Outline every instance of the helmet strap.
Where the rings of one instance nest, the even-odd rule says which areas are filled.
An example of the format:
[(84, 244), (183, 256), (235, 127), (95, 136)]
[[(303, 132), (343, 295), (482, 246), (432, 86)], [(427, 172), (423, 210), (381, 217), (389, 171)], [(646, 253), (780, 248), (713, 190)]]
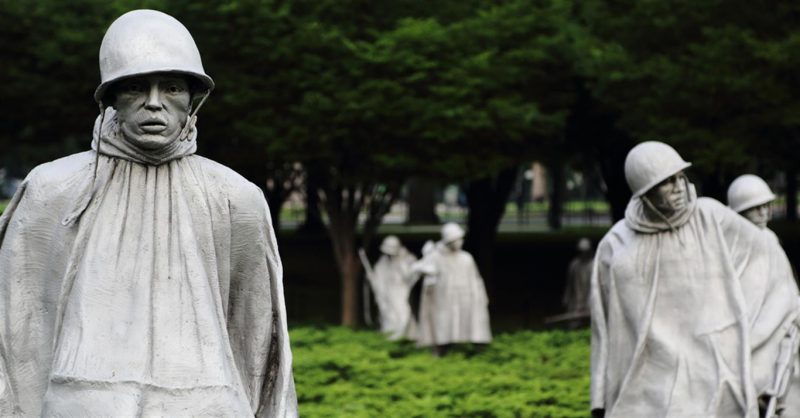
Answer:
[[(645, 205), (665, 222), (671, 232), (676, 232), (676, 229), (664, 214), (660, 212), (650, 200), (646, 196), (642, 195), (640, 197), (645, 204)], [(686, 246), (685, 245), (679, 234), (677, 235), (678, 239), (682, 246)]]
[(202, 94), (202, 96), (198, 104), (192, 111), (185, 124), (184, 125), (178, 138), (180, 141), (189, 140), (188, 135), (189, 131), (193, 128), (196, 122), (196, 115), (209, 96), (210, 94), (210, 90), (205, 90)]
[(102, 141), (102, 130), (104, 125), (105, 111), (105, 107), (102, 101), (98, 101), (99, 108), (100, 112), (100, 123), (98, 129), (97, 147), (96, 151), (95, 162), (93, 177), (93, 182), (97, 178), (97, 174), (99, 162), (100, 149)]

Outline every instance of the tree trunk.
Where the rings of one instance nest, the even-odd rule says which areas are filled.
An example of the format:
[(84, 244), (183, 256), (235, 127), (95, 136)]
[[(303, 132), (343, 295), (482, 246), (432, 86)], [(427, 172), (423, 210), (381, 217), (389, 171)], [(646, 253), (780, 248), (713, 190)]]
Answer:
[(306, 198), (305, 217), (304, 223), (299, 228), (300, 232), (308, 234), (315, 234), (324, 231), (324, 224), (321, 216), (319, 195), (317, 191), (320, 187), (319, 174), (317, 170), (313, 168), (306, 168), (305, 194)]
[(407, 186), (408, 193), (407, 197), (409, 210), (407, 223), (413, 225), (434, 225), (439, 224), (439, 219), (435, 212), (435, 189), (434, 184), (430, 180), (418, 178), (413, 178), (408, 181)]
[(282, 206), (286, 199), (287, 194), (281, 187), (276, 187), (272, 189), (265, 187), (265, 195), (269, 208), (272, 225), (276, 235), (280, 235), (280, 215)]
[(364, 248), (368, 247), (382, 219), (396, 198), (398, 186), (363, 185), (343, 188), (329, 184), (325, 188), (319, 190), (324, 196), (322, 203), (329, 220), (327, 226), (341, 280), (341, 324), (353, 328), (359, 324), (359, 288), (362, 268), (357, 252), (358, 245), (357, 236), (358, 217), (362, 210), (368, 214), (364, 223), (361, 244)]
[(341, 282), (341, 324), (350, 327), (358, 326), (358, 279), (361, 267), (358, 262), (356, 249), (355, 224), (351, 221), (352, 217), (349, 209), (340, 206), (331, 198), (326, 206), (326, 211), (330, 220), (328, 230), (333, 248)]
[(797, 221), (798, 218), (797, 213), (797, 191), (798, 187), (797, 174), (797, 169), (791, 168), (786, 171), (786, 219), (789, 221)]
[(628, 186), (624, 171), (624, 161), (628, 151), (620, 152), (615, 155), (608, 155), (608, 158), (600, 158), (599, 164), (604, 185), (605, 183), (604, 193), (609, 204), (611, 214), (612, 224), (624, 218), (626, 208), (632, 194)]
[(518, 173), (517, 167), (510, 167), (499, 172), (496, 176), (478, 179), (469, 183), (466, 190), (468, 207), (467, 224), (468, 228), (465, 245), (465, 249), (473, 255), (487, 286), (489, 293), (493, 293), (493, 259), (498, 225), (505, 211), (507, 201), (512, 190)]
[(604, 185), (604, 193), (610, 206), (612, 221), (616, 222), (624, 218), (625, 210), (631, 196), (624, 173), (624, 160), (635, 142), (624, 132), (616, 127), (617, 115), (596, 101), (582, 79), (576, 79), (577, 102), (568, 120), (566, 136), (571, 149), (581, 154), (589, 161), (593, 161), (599, 166)]
[(549, 227), (554, 230), (560, 229), (562, 225), (563, 204), (564, 196), (564, 165), (561, 160), (557, 160), (548, 165), (548, 172), (551, 183), (551, 192), (549, 195), (549, 202), (547, 218)]
[(353, 246), (348, 246), (342, 255), (343, 259), (341, 264), (340, 271), (342, 282), (341, 307), (341, 325), (355, 328), (359, 322), (359, 280), (361, 269), (356, 251)]

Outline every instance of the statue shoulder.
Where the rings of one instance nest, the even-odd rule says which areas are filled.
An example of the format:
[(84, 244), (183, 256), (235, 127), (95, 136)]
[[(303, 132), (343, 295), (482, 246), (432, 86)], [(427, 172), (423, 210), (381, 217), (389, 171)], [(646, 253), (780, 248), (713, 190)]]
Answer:
[(200, 167), (206, 180), (210, 183), (209, 185), (221, 191), (228, 199), (232, 207), (237, 208), (260, 207), (266, 202), (262, 189), (257, 186), (232, 169), (224, 165), (202, 156), (193, 155), (194, 162)]
[(717, 200), (713, 198), (707, 197), (697, 197), (697, 208), (702, 210), (711, 211), (721, 210), (728, 211), (732, 211), (732, 210)]
[(477, 265), (472, 254), (464, 250), (462, 250), (458, 252), (458, 256), (459, 260), (462, 260), (462, 262), (476, 266)]
[(191, 158), (201, 169), (208, 180), (218, 184), (223, 187), (232, 187), (237, 189), (250, 187), (248, 186), (256, 187), (254, 184), (232, 169), (222, 164), (202, 156), (197, 155), (193, 155), (186, 158)]
[(29, 189), (33, 190), (36, 194), (44, 197), (51, 196), (55, 194), (74, 193), (74, 187), (79, 187), (87, 176), (93, 175), (93, 171), (95, 156), (94, 151), (87, 151), (68, 156), (49, 162), (40, 165), (34, 168), (28, 175), (25, 180)]
[(597, 248), (624, 243), (630, 241), (637, 233), (628, 225), (624, 219), (616, 222), (605, 234), (598, 243)]

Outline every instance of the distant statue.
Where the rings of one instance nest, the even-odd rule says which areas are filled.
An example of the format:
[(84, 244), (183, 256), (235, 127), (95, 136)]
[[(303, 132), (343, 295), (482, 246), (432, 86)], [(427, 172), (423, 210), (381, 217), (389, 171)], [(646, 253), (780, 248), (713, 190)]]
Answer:
[(430, 346), (434, 345), (434, 327), (435, 320), (434, 315), (436, 311), (434, 295), (437, 276), (433, 275), (429, 275), (421, 273), (423, 267), (438, 249), (438, 244), (428, 239), (424, 244), (422, 248), (422, 258), (412, 265), (412, 270), (422, 275), (422, 285), (420, 299), (418, 318), (417, 346)]
[(407, 250), (396, 236), (390, 234), (383, 241), (380, 247), (381, 256), (372, 269), (366, 266), (368, 279), (376, 298), (376, 303), (379, 307), (381, 331), (386, 334), (391, 341), (403, 338), (412, 339), (416, 338), (416, 325), (409, 302), (410, 293), (416, 281), (416, 277), (411, 270), (411, 265), (417, 261), (416, 257)]
[(589, 302), (590, 284), (593, 265), (593, 254), (591, 242), (588, 238), (581, 238), (578, 243), (577, 248), (578, 252), (577, 256), (573, 258), (569, 264), (567, 272), (567, 282), (562, 301), (568, 313), (583, 313), (588, 314), (589, 308)]
[(598, 245), (590, 299), (592, 326), (591, 406), (593, 416), (620, 417), (759, 417), (758, 397), (770, 395), (763, 390), (776, 378), (779, 350), (797, 317), (798, 301), (795, 287), (789, 286), (790, 269), (786, 259), (769, 250), (767, 236), (752, 224), (715, 200), (697, 197), (693, 186), (683, 173), (690, 165), (671, 146), (660, 142), (644, 142), (634, 147), (625, 160), (625, 176), (633, 194), (626, 210), (625, 219), (615, 224)]
[(297, 413), (282, 283), (282, 269), (268, 206), (260, 189), (230, 169), (195, 154), (198, 132), (195, 125), (197, 112), (215, 84), (204, 71), (198, 50), (187, 28), (170, 16), (153, 10), (137, 10), (122, 15), (108, 28), (99, 50), (101, 83), (94, 94), (101, 110), (94, 127), (92, 149), (38, 166), (27, 176), (0, 219), (0, 416), (138, 417), (143, 416), (294, 417)]
[(758, 227), (766, 230), (767, 225), (772, 216), (772, 211), (771, 204), (776, 198), (766, 182), (759, 177), (751, 174), (746, 174), (736, 178), (729, 187), (727, 195), (729, 207), (736, 212), (745, 217)]
[(415, 271), (428, 277), (430, 288), (425, 290), (428, 294), (430, 314), (432, 331), (420, 336), (418, 346), (433, 346), (435, 355), (444, 355), (449, 345), (456, 343), (467, 343), (488, 344), (492, 339), (489, 320), (488, 299), (483, 281), (472, 256), (468, 253), (462, 250), (464, 235), (463, 229), (455, 223), (446, 223), (442, 229), (440, 246), (423, 258), (423, 262), (415, 265)]
[[(729, 207), (746, 218), (764, 231), (768, 238), (770, 251), (782, 258), (787, 257), (776, 235), (767, 226), (772, 216), (772, 210), (771, 206), (776, 197), (763, 179), (751, 174), (745, 174), (734, 180), (729, 187), (727, 196)], [(779, 354), (779, 362), (774, 367), (785, 372), (781, 375), (777, 376), (777, 380), (769, 382), (766, 389), (772, 395), (762, 407), (770, 413), (777, 411), (784, 411), (781, 415), (789, 417), (800, 416), (800, 365), (798, 365), (798, 346), (800, 342), (800, 335), (795, 331), (784, 343), (789, 352)], [(752, 294), (759, 294), (769, 290), (757, 284), (745, 294), (746, 298)], [(791, 282), (780, 290), (793, 288), (797, 294), (795, 278), (787, 279)], [(765, 358), (763, 367), (769, 367), (770, 358)], [(759, 312), (759, 315), (769, 314), (769, 312)]]

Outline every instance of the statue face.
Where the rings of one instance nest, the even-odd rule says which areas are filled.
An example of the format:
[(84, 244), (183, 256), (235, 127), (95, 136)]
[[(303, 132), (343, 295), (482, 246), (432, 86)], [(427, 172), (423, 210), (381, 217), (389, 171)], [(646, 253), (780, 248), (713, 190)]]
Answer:
[(740, 213), (749, 220), (756, 225), (761, 228), (766, 228), (767, 224), (771, 218), (771, 203), (767, 203), (762, 205), (751, 208)]
[(121, 132), (126, 140), (142, 148), (154, 150), (168, 145), (177, 140), (189, 113), (191, 98), (188, 82), (184, 77), (157, 73), (124, 80), (114, 87), (114, 104), (120, 123)]
[(662, 214), (667, 217), (687, 207), (688, 203), (688, 192), (685, 174), (681, 171), (663, 181), (648, 191), (645, 195), (655, 207)]
[(447, 243), (446, 245), (450, 250), (455, 252), (461, 250), (463, 246), (464, 241), (463, 238), (462, 239), (458, 239)]

